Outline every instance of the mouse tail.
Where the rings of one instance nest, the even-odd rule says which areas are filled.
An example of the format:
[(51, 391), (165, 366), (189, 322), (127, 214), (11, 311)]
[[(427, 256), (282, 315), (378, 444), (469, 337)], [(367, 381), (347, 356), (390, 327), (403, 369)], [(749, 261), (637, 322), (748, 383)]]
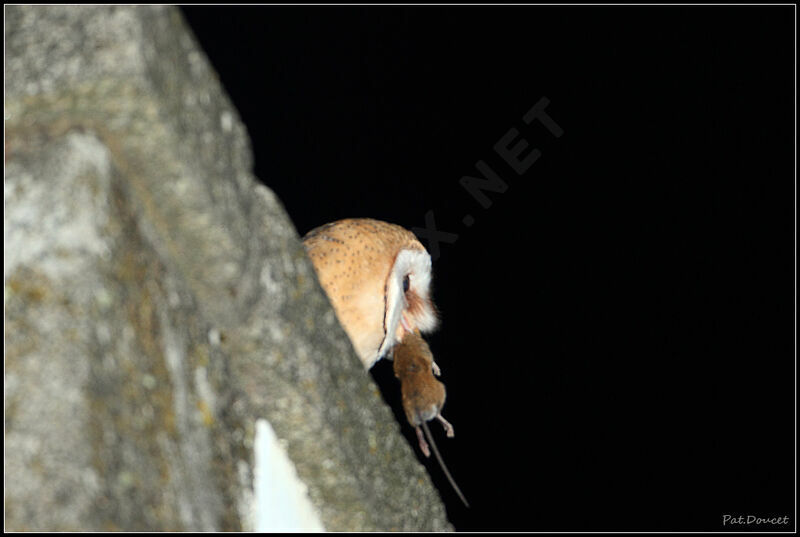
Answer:
[(451, 475), (440, 454), (437, 446), (427, 425), (426, 421), (422, 420), (422, 426), (435, 455), (441, 466), (443, 471), (445, 474), (451, 485), (461, 500), (468, 509), (470, 507), (468, 502)]

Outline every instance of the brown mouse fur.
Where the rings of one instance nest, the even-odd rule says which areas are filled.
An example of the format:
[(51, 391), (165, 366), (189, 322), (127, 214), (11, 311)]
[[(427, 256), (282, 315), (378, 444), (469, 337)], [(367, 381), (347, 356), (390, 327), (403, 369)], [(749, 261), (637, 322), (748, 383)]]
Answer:
[(436, 456), (452, 486), (466, 506), (470, 506), (450, 474), (439, 453), (426, 422), (435, 418), (442, 423), (449, 438), (454, 436), (453, 426), (441, 416), (441, 412), (446, 396), (445, 385), (435, 378), (434, 371), (439, 372), (427, 343), (418, 332), (406, 334), (401, 343), (394, 347), (393, 367), (395, 375), (401, 382), (401, 394), (403, 407), (409, 423), (415, 428), (421, 450), (426, 457), (430, 457), (430, 450), (423, 434), (423, 430), (427, 435)]

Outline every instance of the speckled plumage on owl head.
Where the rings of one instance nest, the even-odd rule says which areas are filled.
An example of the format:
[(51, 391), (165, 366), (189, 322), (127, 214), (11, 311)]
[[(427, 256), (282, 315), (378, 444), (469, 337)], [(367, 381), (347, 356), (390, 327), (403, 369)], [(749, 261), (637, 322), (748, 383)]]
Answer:
[(438, 318), (431, 297), (432, 272), (430, 255), (412, 233), (398, 225), (367, 218), (341, 220), (318, 227), (308, 233), (303, 242), (315, 268), (319, 281), (326, 292), (340, 321), (364, 366), (369, 369), (380, 358), (388, 355), (394, 345), (400, 342), (405, 334), (417, 330), (426, 333), (437, 328)]

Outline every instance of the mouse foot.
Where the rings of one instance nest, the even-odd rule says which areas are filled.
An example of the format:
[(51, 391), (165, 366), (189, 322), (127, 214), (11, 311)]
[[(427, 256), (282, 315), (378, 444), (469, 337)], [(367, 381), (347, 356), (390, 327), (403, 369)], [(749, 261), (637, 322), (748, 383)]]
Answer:
[(448, 438), (449, 437), (454, 437), (454, 429), (452, 425), (440, 414), (439, 413), (436, 417), (442, 424), (446, 432)]
[(433, 374), (436, 376), (441, 376), (441, 371), (438, 365), (437, 365), (435, 361), (433, 363), (432, 361), (432, 366)]
[(429, 447), (424, 437), (424, 435), (420, 426), (417, 426), (415, 430), (417, 434), (420, 448), (422, 452), (426, 457), (430, 457), (430, 452)]

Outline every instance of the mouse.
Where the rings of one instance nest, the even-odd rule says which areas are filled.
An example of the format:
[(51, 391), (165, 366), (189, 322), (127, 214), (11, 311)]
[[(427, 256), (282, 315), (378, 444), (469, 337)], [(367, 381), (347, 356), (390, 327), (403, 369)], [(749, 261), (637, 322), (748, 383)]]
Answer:
[(393, 348), (393, 368), (395, 376), (400, 380), (402, 404), (408, 421), (415, 429), (421, 451), (426, 457), (430, 457), (430, 451), (426, 436), (443, 471), (462, 502), (469, 508), (469, 504), (444, 463), (426, 422), (435, 419), (441, 423), (448, 437), (454, 437), (454, 428), (441, 414), (446, 397), (445, 385), (434, 377), (440, 373), (429, 347), (418, 331), (405, 333), (402, 341)]

